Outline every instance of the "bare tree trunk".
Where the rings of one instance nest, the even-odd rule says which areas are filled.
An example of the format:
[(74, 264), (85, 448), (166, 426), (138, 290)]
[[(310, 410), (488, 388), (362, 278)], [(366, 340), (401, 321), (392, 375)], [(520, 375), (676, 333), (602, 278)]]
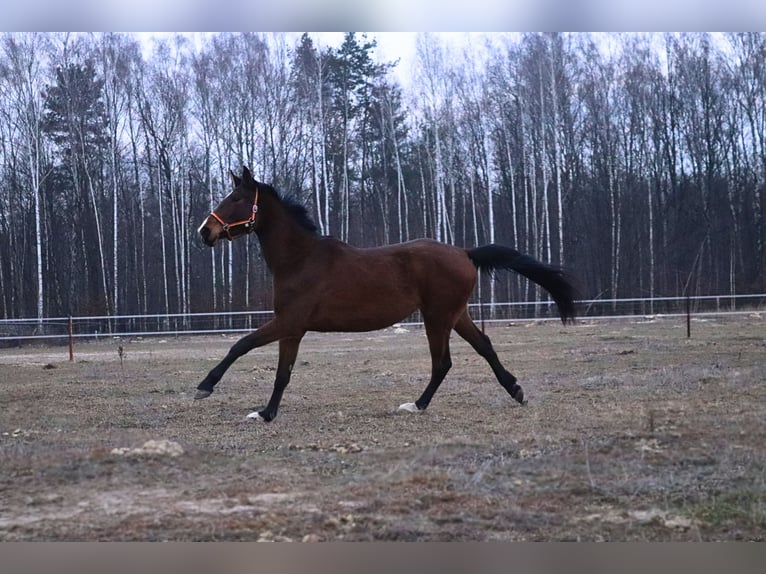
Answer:
[(189, 208), (190, 196), (191, 191), (190, 186), (185, 183), (187, 182), (185, 170), (179, 172), (179, 179), (181, 183), (182, 196), (181, 213), (181, 231), (182, 253), (181, 261), (182, 309), (182, 313), (188, 313), (190, 309), (189, 293), (190, 289), (190, 279), (188, 271), (189, 267), (189, 258), (190, 254), (189, 243), (190, 233), (189, 235), (187, 213)]
[(112, 295), (113, 311), (115, 314), (119, 313), (119, 247), (118, 222), (120, 213), (119, 208), (118, 190), (116, 169), (116, 154), (113, 146), (111, 152), (112, 164), (112, 178), (112, 204), (113, 228), (112, 232), (113, 242), (113, 273), (112, 277), (113, 283), (113, 291)]
[(514, 247), (518, 249), (519, 243), (518, 234), (517, 205), (514, 164), (511, 153), (510, 139), (507, 132), (507, 128), (504, 123), (503, 128), (504, 137), (506, 144), (506, 150), (508, 165), (508, 173), (510, 184), (510, 193), (512, 216), (512, 234)]
[(422, 214), (423, 235), (428, 235), (428, 202), (426, 182), (422, 159), (419, 151), (418, 154), (418, 161), (421, 188)]
[(35, 137), (34, 150), (34, 154), (30, 155), (30, 168), (32, 176), (32, 187), (34, 191), (35, 236), (37, 279), (37, 316), (41, 326), (44, 315), (44, 287), (42, 251), (41, 208), (40, 203), (40, 189), (39, 166), (38, 141)]
[(654, 227), (654, 206), (652, 190), (652, 184), (647, 184), (648, 214), (648, 236), (649, 258), (649, 286), (650, 308), (650, 313), (654, 314), (654, 303), (655, 271)]
[(475, 181), (472, 176), (469, 180), (470, 200), (471, 208), (473, 235), (473, 245), (478, 247), (479, 243), (478, 226), (477, 212), (475, 192)]
[(137, 137), (138, 129), (134, 126), (132, 109), (134, 104), (133, 93), (131, 89), (128, 93), (129, 100), (127, 117), (128, 130), (132, 155), (133, 177), (135, 185), (138, 190), (138, 201), (139, 213), (138, 217), (139, 229), (139, 235), (136, 239), (136, 247), (134, 251), (134, 266), (135, 272), (139, 277), (140, 288), (136, 296), (137, 307), (143, 314), (147, 314), (148, 303), (147, 298), (147, 290), (145, 246), (145, 216), (143, 183), (139, 171), (139, 157)]
[(227, 303), (228, 305), (227, 310), (231, 311), (233, 307), (234, 280), (233, 273), (233, 243), (229, 242), (227, 245), (227, 257), (228, 255), (227, 266), (228, 298)]
[(171, 208), (170, 218), (171, 246), (172, 251), (171, 255), (171, 259), (173, 266), (172, 282), (175, 291), (174, 296), (175, 305), (170, 312), (177, 313), (182, 304), (182, 277), (179, 276), (180, 260), (182, 256), (182, 251), (180, 247), (180, 243), (181, 239), (179, 231), (179, 208), (178, 203), (180, 199), (179, 194), (177, 178), (171, 165), (168, 170), (169, 176), (168, 180), (169, 200)]
[(559, 141), (559, 123), (558, 94), (557, 81), (554, 60), (554, 47), (552, 43), (551, 47), (550, 66), (552, 109), (553, 164), (556, 188), (557, 210), (557, 225), (559, 248), (559, 264), (564, 265), (563, 209), (560, 142)]
[(399, 144), (396, 133), (390, 99), (386, 97), (385, 104), (385, 113), (390, 134), (391, 141), (393, 148), (397, 180), (397, 211), (398, 233), (398, 241), (401, 242), (409, 238), (408, 219), (407, 193), (406, 184), (402, 167), (399, 150)]
[[(611, 271), (611, 295), (612, 299), (616, 299), (618, 295), (618, 287), (620, 276), (620, 249), (621, 227), (620, 204), (619, 184), (615, 182), (615, 178), (611, 155), (609, 156), (607, 170), (610, 207), (611, 231), (611, 256), (612, 260)], [(613, 304), (613, 310), (616, 310), (616, 301)]]
[(138, 183), (139, 191), (140, 236), (140, 240), (138, 252), (140, 256), (141, 294), (141, 306), (143, 314), (147, 314), (149, 306), (146, 264), (146, 220), (145, 195), (145, 191), (143, 187), (143, 182), (139, 179)]
[(323, 220), (321, 227), (323, 233), (327, 234), (331, 234), (330, 221), (330, 183), (328, 172), (326, 145), (326, 136), (324, 120), (323, 77), (324, 79), (321, 61), (321, 57), (318, 57), (317, 97), (318, 105), (316, 122), (319, 127), (319, 138), (320, 143), (322, 183), (324, 188), (324, 200), (323, 205), (318, 202), (317, 207), (320, 216), (320, 220)]
[[(489, 243), (496, 243), (494, 197), (492, 185), (494, 179), (492, 165), (492, 143), (486, 131), (482, 128), (484, 133), (483, 142), (483, 148), (486, 175), (487, 193), (487, 212), (489, 231)], [(490, 280), (490, 310), (492, 318), (495, 318), (496, 310), (495, 304), (496, 300), (496, 281)], [(479, 118), (480, 123), (483, 118)]]
[(105, 306), (107, 315), (111, 313), (111, 306), (106, 274), (106, 263), (105, 252), (103, 242), (103, 236), (97, 201), (91, 175), (86, 167), (85, 169), (89, 193), (91, 200), (94, 213), (98, 246), (102, 288), (105, 300)]
[(545, 122), (546, 118), (544, 86), (543, 82), (542, 63), (539, 76), (540, 80), (539, 89), (540, 107), (541, 111), (540, 116), (540, 132), (541, 152), (540, 157), (542, 176), (543, 226), (544, 230), (545, 260), (550, 262), (552, 253), (551, 244), (550, 219), (549, 194), (549, 168), (546, 156), (546, 133)]
[[(217, 296), (217, 277), (216, 254), (215, 250), (210, 249), (210, 263), (212, 287), (213, 311), (217, 310), (218, 297)], [(213, 186), (213, 176), (209, 169), (208, 178), (208, 187), (209, 213), (215, 208), (215, 198)]]
[[(314, 193), (314, 202), (316, 207), (317, 219), (320, 232), (323, 236), (327, 234), (322, 206), (322, 196), (321, 192), (323, 181), (322, 173), (324, 170), (323, 161), (321, 155), (318, 158), (316, 127), (313, 123), (310, 127), (311, 155), (312, 169), (312, 185)], [(320, 150), (322, 145), (320, 141), (319, 145)]]
[(41, 96), (42, 91), (43, 53), (45, 38), (42, 34), (32, 33), (20, 38), (10, 38), (4, 43), (5, 53), (8, 63), (6, 71), (9, 82), (10, 109), (16, 111), (23, 145), (26, 150), (26, 159), (31, 179), (30, 184), (33, 197), (35, 228), (34, 242), (35, 246), (36, 303), (36, 314), (41, 326), (46, 309), (45, 274), (43, 256), (44, 244), (41, 197), (42, 171), (42, 128), (43, 114)]
[(341, 198), (341, 241), (349, 241), (349, 222), (350, 200), (350, 187), (349, 176), (348, 153), (349, 121), (348, 98), (349, 96), (347, 92), (344, 96), (344, 116), (342, 140), (342, 156), (343, 164)]
[(162, 277), (163, 293), (164, 309), (166, 314), (170, 312), (169, 305), (169, 296), (167, 271), (167, 253), (165, 233), (164, 211), (162, 198), (163, 196), (162, 189), (161, 164), (158, 152), (157, 163), (157, 182), (158, 204), (158, 211), (160, 228), (159, 230), (161, 243), (162, 265)]

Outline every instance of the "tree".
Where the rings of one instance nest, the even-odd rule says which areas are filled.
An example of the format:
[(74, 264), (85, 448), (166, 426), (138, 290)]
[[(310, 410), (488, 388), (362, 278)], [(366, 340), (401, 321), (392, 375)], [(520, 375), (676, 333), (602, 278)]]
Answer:
[[(55, 82), (45, 89), (45, 112), (43, 128), (58, 148), (58, 182), (69, 188), (72, 194), (70, 207), (80, 225), (82, 257), (89, 258), (93, 251), (88, 245), (95, 244), (97, 256), (93, 266), (98, 270), (90, 279), (86, 276), (86, 287), (95, 301), (102, 300), (101, 312), (111, 312), (103, 229), (103, 198), (98, 182), (100, 178), (103, 159), (101, 152), (108, 144), (107, 120), (103, 99), (103, 80), (97, 77), (93, 61), (88, 59), (78, 60), (79, 52), (82, 47), (80, 43), (69, 44), (69, 37), (64, 37), (64, 64), (56, 67)], [(91, 209), (85, 210), (87, 204)]]
[[(213, 251), (196, 247), (195, 228), (228, 189), (228, 171), (248, 164), (264, 180), (310, 205), (321, 231), (365, 247), (427, 235), (455, 244), (498, 242), (575, 271), (592, 297), (758, 292), (766, 286), (766, 206), (766, 34), (539, 34), (474, 36), (460, 53), (435, 33), (417, 37), (413, 83), (402, 84), (390, 72), (395, 64), (379, 61), (375, 38), (349, 32), (337, 47), (321, 46), (307, 33), (292, 44), (285, 34), (227, 33), (165, 39), (150, 51), (126, 34), (29, 34), (0, 34), (0, 242), (0, 313), (4, 316), (46, 316), (65, 313), (152, 313), (270, 308), (269, 274), (258, 261), (256, 241), (235, 242)], [(529, 282), (514, 278), (502, 289), (481, 278), (492, 299), (533, 299), (541, 296)]]
[[(106, 158), (107, 177), (111, 190), (110, 197), (112, 209), (112, 288), (111, 297), (113, 312), (119, 314), (123, 306), (120, 301), (124, 296), (121, 283), (120, 260), (127, 259), (128, 252), (124, 250), (121, 254), (119, 247), (123, 238), (120, 233), (121, 216), (124, 197), (124, 178), (123, 161), (125, 141), (128, 132), (132, 62), (139, 58), (138, 44), (121, 34), (104, 34), (99, 40), (96, 49), (98, 56), (97, 65), (99, 69), (99, 75), (103, 80), (103, 97), (106, 122), (108, 152)], [(127, 269), (127, 260), (122, 267)], [(128, 233), (123, 233), (126, 238)]]
[(330, 234), (330, 176), (328, 170), (325, 129), (326, 102), (328, 94), (326, 79), (326, 60), (314, 46), (314, 42), (308, 34), (304, 32), (294, 53), (291, 76), (294, 86), (299, 117), (300, 133), (305, 135), (309, 143), (310, 159), (310, 185), (314, 199), (314, 211), (321, 234)]
[[(46, 269), (44, 263), (44, 232), (43, 207), (41, 199), (41, 183), (49, 169), (43, 134), (43, 102), (41, 96), (47, 40), (43, 34), (31, 34), (20, 37), (9, 35), (3, 38), (3, 59), (0, 63), (0, 92), (2, 96), (0, 113), (4, 116), (2, 123), (7, 131), (2, 134), (4, 166), (11, 168), (9, 173), (18, 173), (29, 180), (23, 183), (14, 178), (8, 184), (12, 187), (27, 186), (33, 195), (36, 294), (36, 316), (41, 321), (46, 313)], [(16, 300), (24, 294), (24, 276), (9, 257), (7, 269), (0, 263), (0, 288), (3, 293), (3, 316), (9, 316), (9, 310), (15, 310), (21, 302)], [(3, 243), (8, 247), (7, 253), (23, 256), (23, 250), (16, 245), (18, 234), (11, 231), (10, 225), (19, 222), (10, 202), (0, 207), (6, 239)], [(8, 276), (16, 277), (17, 281), (9, 281)], [(10, 288), (6, 288), (6, 283), (10, 283)]]
[[(422, 119), (423, 157), (427, 159), (427, 165), (431, 176), (430, 181), (422, 179), (422, 200), (425, 208), (429, 203), (433, 222), (432, 227), (435, 239), (451, 243), (453, 226), (450, 220), (447, 197), (448, 163), (443, 143), (444, 138), (443, 131), (450, 133), (451, 126), (447, 123), (451, 115), (450, 109), (452, 94), (451, 84), (447, 69), (444, 48), (434, 36), (427, 33), (417, 35), (417, 71)], [(429, 190), (433, 192), (433, 198), (428, 198)]]
[[(162, 278), (162, 298), (165, 312), (185, 312), (188, 308), (188, 277), (186, 271), (188, 256), (188, 244), (187, 223), (189, 198), (184, 175), (187, 169), (188, 147), (188, 129), (186, 115), (189, 93), (189, 81), (185, 74), (186, 60), (182, 50), (184, 41), (179, 37), (174, 45), (163, 43), (159, 44), (151, 63), (136, 80), (141, 89), (141, 96), (137, 101), (146, 143), (145, 151), (150, 173), (150, 188), (154, 191), (156, 199), (156, 214), (159, 222), (158, 239), (161, 246), (161, 265), (159, 271)], [(175, 308), (171, 309), (171, 284), (176, 287), (173, 300), (177, 302)]]

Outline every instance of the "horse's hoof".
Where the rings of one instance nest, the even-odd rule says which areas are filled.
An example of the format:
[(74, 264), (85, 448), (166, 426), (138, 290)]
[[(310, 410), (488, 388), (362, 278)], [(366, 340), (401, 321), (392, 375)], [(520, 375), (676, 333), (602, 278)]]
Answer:
[(421, 411), (419, 410), (416, 404), (411, 402), (412, 403), (405, 403), (401, 404), (398, 408), (399, 411), (413, 412), (417, 412)]
[(196, 400), (204, 399), (208, 397), (212, 394), (212, 390), (200, 389), (198, 389), (196, 394), (194, 398)]
[(269, 423), (274, 419), (276, 415), (272, 415), (264, 414), (265, 411), (254, 411), (245, 416), (249, 419), (254, 419), (265, 423)]

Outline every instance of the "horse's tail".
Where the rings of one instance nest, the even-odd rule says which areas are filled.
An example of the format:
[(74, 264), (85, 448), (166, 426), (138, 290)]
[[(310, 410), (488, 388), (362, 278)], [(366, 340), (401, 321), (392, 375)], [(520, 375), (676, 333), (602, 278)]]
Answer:
[(571, 278), (560, 268), (540, 262), (530, 256), (521, 253), (511, 248), (495, 244), (487, 245), (467, 250), (467, 254), (479, 270), (490, 273), (497, 269), (513, 270), (519, 273), (544, 288), (551, 296), (556, 303), (563, 323), (573, 322), (576, 312), (574, 300), (578, 295), (578, 291)]

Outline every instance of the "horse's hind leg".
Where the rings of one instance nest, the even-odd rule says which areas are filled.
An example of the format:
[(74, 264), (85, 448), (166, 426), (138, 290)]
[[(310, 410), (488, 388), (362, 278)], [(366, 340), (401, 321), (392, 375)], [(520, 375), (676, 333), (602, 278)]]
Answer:
[(414, 403), (403, 403), (398, 409), (412, 412), (426, 410), (434, 394), (450, 369), (452, 365), (449, 348), (450, 326), (437, 322), (430, 321), (426, 318), (425, 326), (432, 362), (431, 378), (428, 385), (418, 400)]
[(490, 339), (476, 327), (466, 310), (458, 320), (455, 326), (455, 331), (473, 347), (476, 352), (484, 358), (489, 364), (499, 382), (513, 398), (522, 404), (526, 404), (522, 387), (516, 383), (517, 379), (502, 366), (492, 346)]

